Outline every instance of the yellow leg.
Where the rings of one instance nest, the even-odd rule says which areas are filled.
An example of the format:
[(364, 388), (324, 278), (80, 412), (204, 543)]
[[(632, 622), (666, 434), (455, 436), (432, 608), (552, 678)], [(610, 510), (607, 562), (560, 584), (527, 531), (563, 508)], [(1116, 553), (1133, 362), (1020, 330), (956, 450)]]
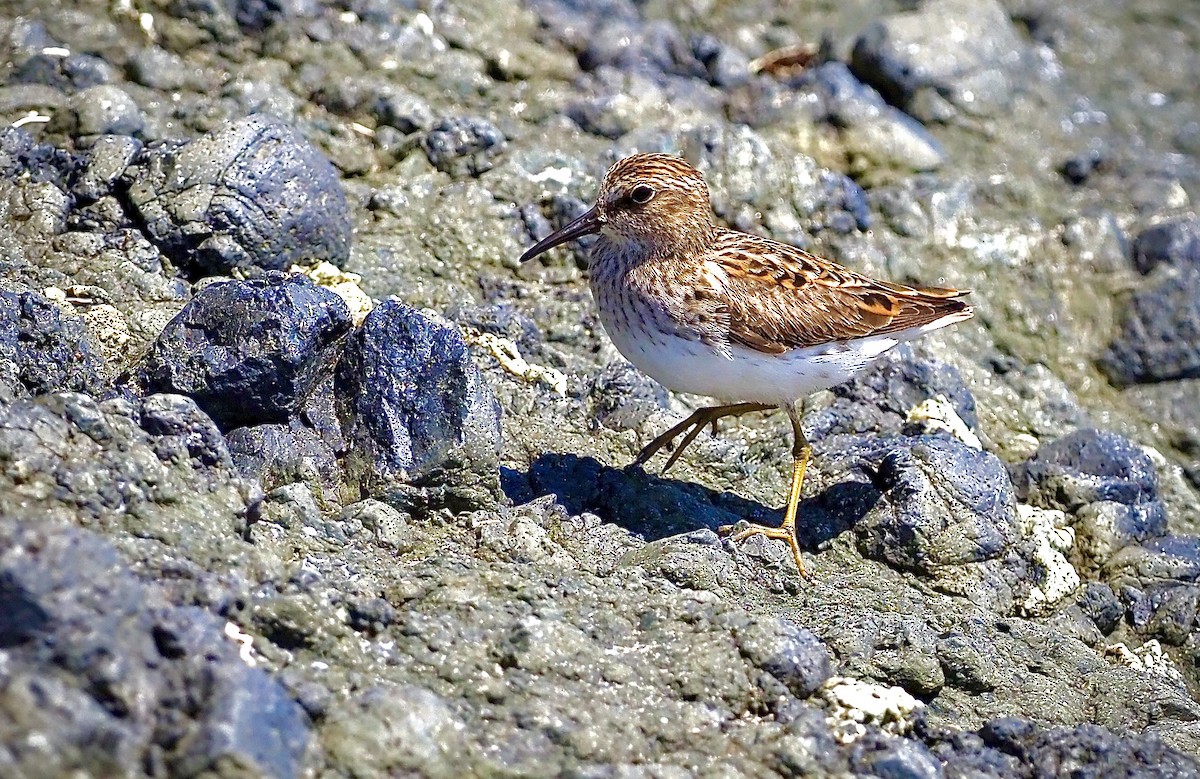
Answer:
[[(755, 535), (761, 535), (768, 538), (786, 541), (789, 545), (799, 573), (806, 578), (810, 577), (804, 566), (795, 530), (797, 512), (807, 466), (811, 457), (811, 448), (804, 436), (800, 424), (800, 409), (794, 404), (786, 408), (793, 427), (793, 464), (791, 482), (783, 522), (778, 528), (757, 524), (752, 524), (731, 537), (731, 541), (738, 542)], [(735, 526), (724, 526), (718, 529), (722, 533), (731, 532)]]
[(672, 453), (663, 469), (663, 474), (670, 468), (706, 425), (713, 424), (715, 430), (715, 422), (725, 416), (737, 415), (770, 409), (772, 406), (755, 403), (741, 403), (729, 405), (700, 408), (681, 422), (658, 436), (641, 450), (635, 460), (635, 464), (642, 465), (661, 449), (670, 444), (686, 431), (686, 435), (678, 448)]

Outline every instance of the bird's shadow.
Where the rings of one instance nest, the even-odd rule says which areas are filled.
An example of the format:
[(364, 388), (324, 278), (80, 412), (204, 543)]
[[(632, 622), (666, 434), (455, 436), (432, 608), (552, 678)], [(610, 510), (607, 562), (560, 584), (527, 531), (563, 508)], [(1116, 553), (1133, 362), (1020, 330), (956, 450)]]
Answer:
[[(503, 492), (518, 505), (552, 493), (569, 514), (591, 513), (650, 541), (706, 528), (713, 531), (741, 520), (772, 526), (780, 524), (783, 512), (729, 492), (714, 491), (701, 485), (652, 474), (635, 465), (619, 469), (606, 466), (591, 457), (551, 452), (538, 456), (524, 472), (503, 467), (501, 474)], [(870, 485), (857, 480), (837, 483), (800, 503), (797, 520), (797, 537), (803, 547), (812, 549), (854, 527), (879, 499), (880, 493)]]

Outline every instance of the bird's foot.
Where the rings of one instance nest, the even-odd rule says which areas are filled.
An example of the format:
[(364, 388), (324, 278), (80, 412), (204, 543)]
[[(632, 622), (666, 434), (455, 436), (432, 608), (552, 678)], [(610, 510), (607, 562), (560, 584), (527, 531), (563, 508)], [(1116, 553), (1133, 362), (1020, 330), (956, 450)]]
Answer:
[(793, 528), (785, 526), (775, 527), (752, 523), (745, 525), (726, 525), (718, 528), (718, 533), (722, 535), (730, 535), (730, 541), (737, 543), (757, 534), (770, 539), (786, 541), (789, 545), (794, 561), (799, 572), (806, 580), (811, 578), (804, 565), (801, 551)]

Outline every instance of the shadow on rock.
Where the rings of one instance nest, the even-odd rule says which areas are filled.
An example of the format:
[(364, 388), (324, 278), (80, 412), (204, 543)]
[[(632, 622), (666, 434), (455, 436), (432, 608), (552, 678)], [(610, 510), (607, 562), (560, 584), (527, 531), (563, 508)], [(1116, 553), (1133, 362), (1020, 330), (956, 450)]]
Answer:
[[(705, 529), (713, 531), (743, 520), (768, 525), (780, 525), (783, 512), (728, 492), (715, 491), (698, 484), (657, 476), (634, 466), (618, 469), (603, 465), (593, 458), (553, 452), (540, 455), (525, 473), (506, 469), (501, 476), (504, 489), (509, 498), (521, 503), (550, 494), (572, 515), (590, 512), (651, 542), (675, 535)], [(878, 491), (860, 483), (835, 484), (818, 495), (802, 502), (799, 511), (799, 538), (802, 546), (812, 548), (853, 527), (870, 510), (879, 497)]]

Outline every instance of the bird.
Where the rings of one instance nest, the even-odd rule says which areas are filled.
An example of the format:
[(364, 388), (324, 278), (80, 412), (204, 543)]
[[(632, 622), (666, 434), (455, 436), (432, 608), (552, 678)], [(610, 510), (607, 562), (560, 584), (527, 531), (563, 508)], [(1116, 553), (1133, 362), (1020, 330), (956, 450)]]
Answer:
[(715, 398), (716, 404), (701, 408), (642, 447), (634, 463), (641, 465), (683, 435), (663, 468), (664, 474), (704, 428), (722, 418), (779, 408), (786, 413), (792, 429), (792, 473), (781, 525), (751, 524), (718, 528), (735, 543), (757, 534), (787, 543), (800, 575), (808, 576), (795, 530), (798, 506), (812, 450), (800, 424), (807, 395), (847, 382), (892, 347), (973, 317), (973, 308), (963, 299), (972, 290), (910, 286), (872, 278), (788, 244), (725, 227), (715, 222), (704, 175), (682, 157), (662, 153), (638, 153), (615, 162), (603, 177), (593, 207), (528, 248), (519, 259), (522, 264), (564, 243), (595, 234), (588, 265), (589, 284), (603, 328), (620, 353), (637, 368), (670, 390)]

